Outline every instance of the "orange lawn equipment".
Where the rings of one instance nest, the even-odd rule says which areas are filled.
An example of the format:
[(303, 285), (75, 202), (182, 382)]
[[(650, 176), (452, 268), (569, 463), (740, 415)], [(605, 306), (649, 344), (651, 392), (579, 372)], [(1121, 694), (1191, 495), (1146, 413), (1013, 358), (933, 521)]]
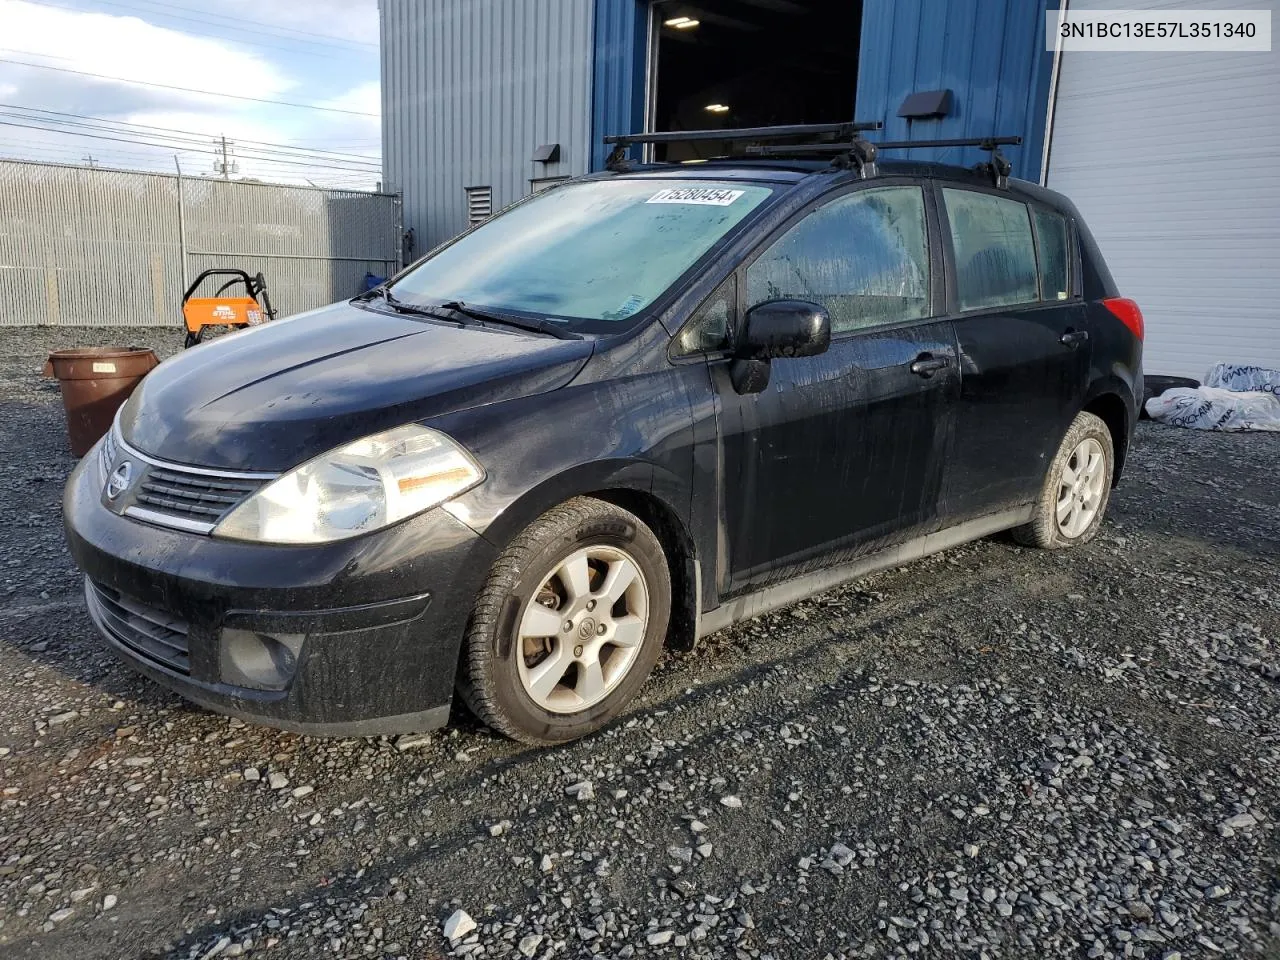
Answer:
[[(276, 314), (269, 297), (265, 280), (261, 272), (253, 276), (240, 269), (209, 269), (201, 273), (183, 294), (182, 309), (186, 330), (185, 347), (189, 348), (201, 342), (206, 328), (213, 326), (227, 326), (237, 329), (257, 325), (274, 319)], [(197, 297), (193, 296), (199, 286), (210, 276), (228, 276), (232, 278), (219, 287), (213, 297)], [(226, 292), (237, 286), (244, 286), (244, 296), (223, 296)]]

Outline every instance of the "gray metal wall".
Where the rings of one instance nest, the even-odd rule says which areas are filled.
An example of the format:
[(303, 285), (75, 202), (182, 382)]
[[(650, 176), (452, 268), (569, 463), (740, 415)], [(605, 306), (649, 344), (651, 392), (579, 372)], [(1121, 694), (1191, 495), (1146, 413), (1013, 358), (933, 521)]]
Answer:
[[(495, 211), (529, 193), (533, 179), (580, 174), (589, 170), (593, 0), (381, 0), (384, 182), (404, 196), (404, 225), (415, 232), (415, 256), (467, 228), (465, 187), (492, 186)], [(560, 163), (542, 164), (530, 160), (538, 145), (560, 143)]]
[(283, 317), (360, 293), (366, 271), (383, 277), (397, 269), (401, 228), (398, 196), (347, 192), (31, 163), (0, 161), (0, 325), (180, 326), (184, 275), (191, 278), (210, 267), (234, 267), (265, 274), (276, 311)]

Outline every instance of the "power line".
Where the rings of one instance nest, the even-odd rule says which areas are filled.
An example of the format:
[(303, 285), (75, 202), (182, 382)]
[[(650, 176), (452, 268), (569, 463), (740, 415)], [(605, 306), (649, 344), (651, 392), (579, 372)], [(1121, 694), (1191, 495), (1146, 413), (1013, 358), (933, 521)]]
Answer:
[[(43, 124), (31, 128), (53, 133), (59, 133), (71, 136), (92, 136), (96, 133), (120, 134), (129, 138), (126, 142), (133, 142), (170, 149), (177, 147), (193, 147), (202, 152), (209, 152), (210, 138), (205, 134), (190, 137), (161, 133), (148, 133), (108, 126), (97, 126), (63, 120), (53, 120), (21, 113), (7, 113), (0, 110), (0, 117)], [(247, 153), (241, 154), (250, 159), (266, 159), (277, 157), (309, 163), (335, 163), (337, 168), (361, 171), (365, 170), (380, 172), (381, 166), (380, 161), (374, 158), (361, 158), (349, 160), (306, 151), (291, 151), (249, 147)], [(151, 138), (142, 141), (138, 137)]]
[[(270, 31), (255, 30), (255, 34), (260, 33), (293, 43), (312, 45), (329, 50), (308, 50), (265, 43), (240, 36), (229, 37), (212, 34), (192, 34), (277, 50), (281, 50), (313, 56), (331, 56), (334, 49), (349, 50), (352, 45), (376, 49), (375, 45), (333, 37), (328, 41), (304, 39)], [(138, 14), (145, 14), (205, 25), (224, 30), (245, 33), (243, 29), (232, 24), (225, 24), (158, 11), (139, 10), (113, 0), (96, 0), (101, 4), (118, 8)], [(41, 5), (78, 13), (92, 13), (96, 11), (41, 0)], [(240, 21), (256, 27), (267, 26), (251, 20)]]
[[(12, 151), (16, 146), (24, 155), (35, 151), (67, 157), (79, 156), (83, 154), (79, 148), (68, 145), (64, 146), (41, 140), (6, 137), (1, 148)], [(123, 158), (135, 160), (155, 160), (160, 154), (109, 148), (111, 159)], [(177, 153), (191, 157), (206, 156), (198, 151), (178, 149)], [(169, 158), (176, 151), (168, 149), (162, 153), (162, 158)]]
[[(172, 173), (172, 153), (161, 157), (143, 157), (139, 160), (118, 160), (122, 155), (114, 152), (107, 158), (95, 156), (92, 169), (99, 171), (117, 171), (135, 173)], [(55, 164), (82, 168), (86, 167), (84, 154), (72, 151), (47, 157), (7, 154), (8, 143), (0, 147), (0, 162), (30, 162), (46, 164)], [(372, 184), (378, 182), (374, 175), (353, 178), (342, 176), (333, 177), (323, 174), (318, 174), (307, 180), (314, 186), (330, 189), (366, 192), (373, 189)], [(299, 175), (288, 174), (283, 182), (292, 184)], [(253, 181), (259, 178), (255, 175), (246, 179)]]
[[(203, 144), (211, 134), (206, 132), (186, 130), (55, 111), (13, 104), (0, 103), (0, 109), (25, 111), (23, 114), (3, 114), (19, 119), (37, 120), (41, 122), (56, 123), (66, 126), (150, 136), (161, 136), (167, 139), (185, 139), (185, 134)], [(296, 146), (289, 144), (250, 140), (245, 138), (236, 138), (239, 143), (249, 145), (266, 153), (293, 153), (338, 161), (348, 160), (380, 166), (380, 159), (366, 155)], [(26, 113), (46, 114), (51, 117), (68, 118), (53, 120), (43, 116), (33, 117)], [(137, 133), (137, 131), (156, 131), (156, 133)], [(76, 121), (95, 121), (90, 123)], [(276, 150), (264, 148), (281, 148)]]
[[(18, 123), (8, 120), (0, 120), (0, 125), (41, 131), (43, 132), (115, 142), (119, 142), (172, 150), (173, 145), (142, 140), (108, 136), (76, 131), (62, 130), (44, 126)], [(341, 170), (346, 172), (375, 174), (377, 170), (368, 170), (350, 166), (341, 166), (299, 159), (293, 160), (265, 157), (256, 157), (244, 156), (243, 159), (250, 159), (260, 162), (274, 163), (307, 168)]]
[[(132, 0), (136, 3), (141, 3), (147, 6), (171, 9), (200, 14), (204, 18), (211, 18), (246, 24), (261, 28), (265, 28), (270, 32), (285, 36), (292, 34), (321, 41), (377, 49), (378, 44), (362, 41), (352, 40), (334, 35), (308, 31), (293, 27), (208, 11), (158, 0)], [(116, 0), (97, 0), (97, 2), (128, 9), (127, 5)]]
[(316, 105), (245, 96), (144, 81), (111, 76), (49, 65), (0, 58), (1, 63), (61, 72), (95, 79), (223, 98), (252, 102), (366, 117), (377, 117), (377, 114)]

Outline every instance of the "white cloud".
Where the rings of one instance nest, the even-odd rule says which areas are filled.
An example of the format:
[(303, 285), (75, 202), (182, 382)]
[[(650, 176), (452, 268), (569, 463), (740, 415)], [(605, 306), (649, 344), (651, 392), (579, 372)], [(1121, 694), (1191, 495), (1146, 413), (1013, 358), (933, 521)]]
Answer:
[[(53, 125), (59, 120), (0, 115), (0, 154), (42, 160), (81, 163), (89, 153), (102, 165), (173, 171), (173, 153), (179, 152), (184, 172), (202, 176), (213, 172), (215, 138), (223, 135), (236, 143), (240, 174), (264, 179), (371, 186), (378, 178), (376, 171), (330, 169), (359, 163), (316, 159), (312, 168), (282, 162), (293, 158), (255, 141), (358, 155), (376, 162), (380, 140), (378, 81), (375, 56), (315, 56), (315, 50), (291, 52), (290, 43), (246, 28), (245, 38), (285, 46), (277, 51), (243, 46), (228, 38), (202, 36), (128, 16), (45, 7), (27, 0), (0, 0), (0, 58), (43, 63), (69, 70), (265, 99), (280, 99), (372, 114), (368, 117), (279, 106), (94, 79), (73, 74), (0, 63), (0, 102), (179, 131), (192, 142), (169, 141), (158, 147), (71, 134), (73, 127), (37, 130), (12, 124)], [(374, 0), (314, 0), (310, 3), (226, 0), (218, 8), (219, 15), (240, 16), (348, 39), (377, 38), (377, 12)], [(164, 137), (162, 130), (104, 134), (134, 141)]]
[(324, 106), (370, 115), (368, 121), (376, 130), (381, 108), (380, 84), (377, 80), (360, 84), (338, 96), (322, 102)]
[[(136, 17), (69, 11), (20, 0), (0, 0), (0, 23), (5, 23), (3, 57), (129, 80), (171, 85), (238, 95), (271, 98), (288, 91), (295, 84), (267, 58), (216, 39), (200, 37), (148, 23)], [(9, 71), (21, 70), (19, 77), (23, 87), (52, 72), (5, 65)], [(187, 101), (210, 101), (208, 97), (169, 91)]]
[(379, 26), (377, 0), (310, 0), (306, 4), (294, 0), (223, 0), (218, 6), (218, 15), (240, 17), (274, 25), (310, 35), (320, 35), (363, 43), (377, 44), (379, 39)]

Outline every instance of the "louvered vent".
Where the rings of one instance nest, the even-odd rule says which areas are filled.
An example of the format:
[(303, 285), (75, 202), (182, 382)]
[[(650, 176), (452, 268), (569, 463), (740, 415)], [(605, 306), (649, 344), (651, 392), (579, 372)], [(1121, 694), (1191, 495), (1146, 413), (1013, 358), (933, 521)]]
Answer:
[(468, 221), (469, 225), (475, 225), (489, 218), (492, 213), (492, 188), (487, 186), (466, 187)]

